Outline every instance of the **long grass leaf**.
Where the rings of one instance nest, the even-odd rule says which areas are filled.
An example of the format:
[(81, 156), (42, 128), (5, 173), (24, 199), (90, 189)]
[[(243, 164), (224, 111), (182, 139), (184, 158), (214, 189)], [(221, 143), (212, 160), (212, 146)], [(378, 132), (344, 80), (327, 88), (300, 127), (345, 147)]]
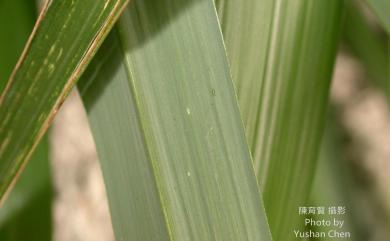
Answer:
[(217, 0), (217, 7), (238, 97), (241, 112), (246, 131), (246, 136), (251, 148), (256, 173), (263, 192), (264, 202), (273, 238), (278, 241), (293, 240), (294, 236), (293, 230), (301, 223), (297, 211), (299, 206), (304, 206), (309, 193), (323, 130), (329, 88), (338, 40), (343, 1), (335, 0), (302, 0), (298, 1), (278, 0), (256, 0), (243, 2), (224, 0)]
[(271, 240), (270, 236), (237, 105), (214, 5), (212, 0), (193, 1), (145, 0), (135, 2), (125, 11), (117, 29), (91, 64), (79, 86), (86, 106), (102, 167), (111, 210), (114, 230), (118, 240), (191, 240), (195, 241), (222, 240), (226, 241), (259, 240)]
[[(12, 191), (4, 206), (0, 208), (0, 240), (5, 241), (47, 241), (51, 240), (52, 229), (51, 206), (52, 197), (48, 151), (48, 142), (45, 136), (38, 146), (37, 149), (25, 171), (21, 176), (20, 180)], [(16, 63), (35, 21), (35, 13), (36, 9), (33, 2), (29, 0), (6, 0), (0, 2), (0, 28), (3, 32), (0, 36), (0, 90), (4, 88), (13, 67)]]
[(127, 0), (76, 0), (70, 1), (52, 0), (46, 2), (27, 45), (9, 80), (7, 85), (0, 98), (0, 197), (2, 198), (20, 172), (32, 153), (39, 140), (45, 132), (54, 116), (60, 107), (72, 86), (81, 74), (125, 5)]

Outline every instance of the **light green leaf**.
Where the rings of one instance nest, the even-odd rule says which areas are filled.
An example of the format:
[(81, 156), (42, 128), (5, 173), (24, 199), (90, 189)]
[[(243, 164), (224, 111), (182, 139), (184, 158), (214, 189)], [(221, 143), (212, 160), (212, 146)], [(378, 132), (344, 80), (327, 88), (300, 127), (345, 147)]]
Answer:
[(115, 235), (118, 240), (187, 240), (200, 241), (219, 240), (223, 241), (262, 240), (271, 240), (238, 109), (214, 5), (212, 0), (191, 1), (179, 0), (145, 0), (134, 2), (125, 12), (119, 24), (90, 66), (79, 86), (87, 109), (103, 172), (111, 210)]
[(5, 193), (23, 168), (38, 142), (48, 127), (51, 121), (63, 102), (67, 94), (84, 69), (127, 2), (126, 0), (76, 0), (70, 1), (52, 0), (46, 2), (32, 35), (0, 98), (0, 197), (4, 198)]
[(297, 213), (298, 207), (305, 205), (310, 189), (321, 138), (323, 132), (329, 87), (337, 47), (343, 1), (337, 0), (302, 0), (298, 1), (278, 0), (266, 0), (240, 1), (218, 0), (217, 7), (238, 97), (247, 139), (251, 148), (256, 173), (263, 192), (264, 202), (273, 238), (277, 241), (293, 240), (294, 236), (293, 230), (302, 224)]

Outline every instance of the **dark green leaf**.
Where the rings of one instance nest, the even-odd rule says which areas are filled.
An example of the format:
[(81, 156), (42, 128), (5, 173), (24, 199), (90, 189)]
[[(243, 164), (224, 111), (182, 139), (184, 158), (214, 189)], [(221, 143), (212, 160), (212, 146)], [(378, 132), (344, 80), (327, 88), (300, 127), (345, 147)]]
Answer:
[(15, 177), (20, 173), (40, 139), (47, 129), (51, 121), (74, 84), (81, 74), (125, 5), (128, 0), (74, 0), (70, 1), (52, 0), (47, 2), (43, 8), (32, 35), (0, 98), (0, 197), (4, 198), (4, 194), (15, 181)]

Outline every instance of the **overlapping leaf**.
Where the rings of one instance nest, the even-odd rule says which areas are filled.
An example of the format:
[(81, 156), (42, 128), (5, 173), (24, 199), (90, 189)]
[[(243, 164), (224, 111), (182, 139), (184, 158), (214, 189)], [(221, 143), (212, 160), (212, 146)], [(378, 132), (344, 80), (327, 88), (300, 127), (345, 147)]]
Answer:
[(343, 1), (335, 0), (302, 0), (298, 1), (278, 0), (266, 0), (240, 1), (218, 0), (217, 7), (239, 101), (240, 108), (246, 131), (246, 136), (251, 149), (256, 173), (263, 192), (265, 206), (274, 240), (278, 241), (293, 240), (294, 236), (293, 230), (301, 225), (297, 211), (299, 206), (304, 206), (309, 193), (323, 130), (330, 82), (338, 39)]
[[(49, 164), (48, 157), (48, 147), (47, 138), (43, 138), (45, 139), (38, 145), (37, 150), (32, 157), (31, 161), (22, 175), (20, 180), (11, 192), (9, 197), (0, 208), (0, 240), (5, 241), (51, 241), (52, 227), (51, 207), (52, 195)], [(35, 13), (36, 9), (33, 1), (27, 0), (5, 0), (0, 3), (0, 28), (3, 32), (0, 36), (0, 64), (1, 68), (0, 77), (0, 90), (4, 88), (8, 77), (17, 61), (17, 59), (21, 52), (35, 21)]]
[(115, 233), (118, 240), (191, 240), (195, 241), (222, 240), (226, 241), (261, 240), (271, 240), (246, 141), (234, 92), (214, 5), (212, 0), (191, 1), (181, 0), (145, 0), (134, 2), (121, 19), (117, 30), (103, 47), (79, 86), (88, 112), (106, 184)]
[(73, 85), (83, 71), (125, 5), (127, 0), (77, 0), (69, 1), (54, 0), (46, 2), (32, 35), (0, 98), (0, 194), (2, 198), (31, 155), (35, 147), (47, 128)]

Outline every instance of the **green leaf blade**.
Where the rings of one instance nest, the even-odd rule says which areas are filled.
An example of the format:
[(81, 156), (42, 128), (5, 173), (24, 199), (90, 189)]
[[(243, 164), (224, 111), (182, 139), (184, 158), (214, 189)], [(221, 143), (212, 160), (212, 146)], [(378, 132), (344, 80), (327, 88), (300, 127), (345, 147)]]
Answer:
[(245, 3), (219, 0), (217, 6), (233, 76), (238, 96), (240, 108), (246, 131), (246, 136), (252, 152), (256, 174), (263, 193), (265, 206), (271, 230), (274, 240), (294, 240), (294, 229), (302, 225), (297, 214), (298, 207), (305, 205), (310, 189), (323, 130), (330, 81), (337, 48), (343, 1), (334, 0), (328, 1), (266, 1), (249, 1)]
[(127, 2), (126, 0), (92, 1), (64, 1), (55, 0), (47, 1), (45, 5), (23, 54), (13, 72), (7, 85), (0, 98), (0, 196), (3, 198), (6, 191), (22, 169), (28, 159), (73, 85), (83, 71), (115, 20)]
[[(52, 189), (50, 176), (49, 155), (47, 137), (44, 137), (33, 156), (30, 164), (26, 166), (26, 170), (21, 176), (20, 180), (15, 186), (6, 202), (0, 208), (0, 240), (5, 241), (47, 241), (51, 240), (52, 232), (52, 213), (51, 209), (52, 195)], [(34, 5), (34, 1), (26, 0), (6, 0), (0, 2), (0, 28), (3, 32), (0, 36), (0, 90), (2, 91), (14, 66), (33, 27), (35, 20), (35, 15), (36, 9)]]
[[(145, 149), (142, 130), (138, 116), (134, 99), (129, 96), (131, 90), (127, 80), (125, 64), (119, 62), (124, 57), (120, 47), (117, 29), (114, 29), (107, 39), (78, 84), (87, 110), (99, 156), (111, 209), (111, 214), (117, 239), (126, 241), (130, 231), (134, 240), (169, 240), (163, 214), (159, 208), (160, 202), (155, 183), (152, 178), (153, 174), (149, 165), (145, 165), (149, 160), (148, 150)], [(134, 188), (123, 190), (122, 183), (127, 183), (132, 186), (136, 184)], [(123, 162), (131, 157), (135, 160), (131, 163)], [(151, 209), (146, 210), (142, 207), (146, 202)], [(118, 115), (118, 110), (125, 110), (122, 115)], [(134, 142), (132, 137), (137, 138), (141, 142)], [(143, 232), (146, 226), (151, 232)], [(105, 81), (113, 78), (116, 80), (109, 82)], [(109, 131), (102, 131), (106, 129), (109, 124)], [(115, 172), (120, 169), (120, 176)], [(137, 172), (130, 172), (133, 168)], [(121, 220), (119, 224), (114, 220)], [(112, 116), (117, 117), (113, 121)], [(121, 148), (123, 144), (127, 148)]]
[[(151, 237), (159, 237), (154, 240), (271, 240), (245, 138), (230, 76), (224, 48), (212, 1), (148, 1), (137, 1), (124, 14), (119, 24), (119, 40), (125, 53), (118, 68), (111, 78), (100, 73), (107, 73), (103, 63), (94, 62), (79, 86), (87, 108), (105, 178), (116, 237), (125, 240), (147, 240)], [(122, 229), (122, 224), (134, 222), (128, 214), (139, 212), (139, 222)], [(122, 194), (130, 188), (138, 198)], [(118, 135), (126, 136), (132, 140), (119, 139)], [(121, 176), (116, 176), (117, 169), (121, 170)], [(112, 157), (113, 148), (118, 155)], [(116, 62), (113, 58), (105, 64)], [(116, 46), (111, 41), (107, 46)], [(105, 87), (98, 91), (98, 85)], [(147, 227), (142, 223), (150, 223)]]

